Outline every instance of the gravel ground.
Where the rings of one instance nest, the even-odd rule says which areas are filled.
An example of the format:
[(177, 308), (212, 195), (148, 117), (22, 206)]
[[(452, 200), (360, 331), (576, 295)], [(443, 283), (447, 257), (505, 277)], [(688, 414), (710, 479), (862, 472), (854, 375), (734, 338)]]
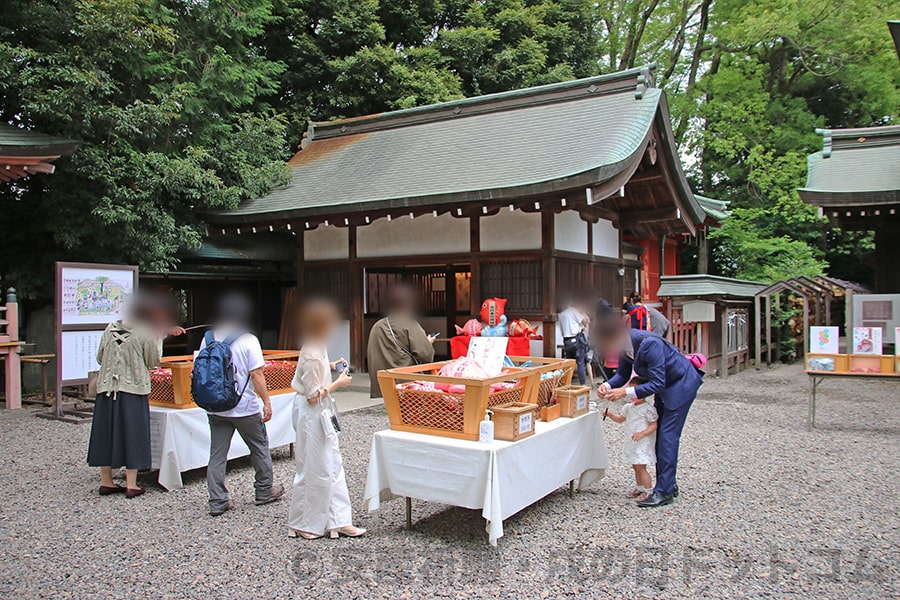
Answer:
[[(231, 462), (229, 478), (237, 509), (216, 520), (205, 514), (205, 475), (202, 470), (185, 474), (185, 489), (168, 493), (155, 486), (139, 500), (96, 496), (97, 472), (84, 464), (89, 426), (58, 423), (30, 417), (0, 420), (3, 455), (0, 465), (0, 598), (280, 598), (318, 596), (341, 598), (554, 598), (580, 595), (587, 598), (730, 597), (888, 598), (900, 596), (900, 538), (897, 488), (900, 417), (897, 383), (829, 381), (820, 387), (818, 429), (806, 431), (806, 378), (797, 366), (746, 372), (727, 380), (709, 379), (692, 409), (683, 438), (680, 478), (681, 498), (665, 509), (639, 509), (624, 497), (632, 482), (630, 468), (618, 463), (621, 430), (609, 421), (607, 436), (613, 463), (607, 478), (570, 500), (563, 488), (508, 520), (498, 548), (489, 547), (479, 511), (415, 502), (416, 530), (405, 532), (403, 502), (390, 502), (371, 515), (362, 513), (362, 495), (372, 433), (388, 425), (383, 409), (367, 409), (345, 415), (344, 456), (358, 525), (371, 529), (367, 538), (309, 541), (286, 538), (286, 501), (262, 507), (252, 505), (252, 471), (246, 459)], [(293, 468), (285, 450), (278, 450), (275, 461), (277, 480), (289, 485)]]

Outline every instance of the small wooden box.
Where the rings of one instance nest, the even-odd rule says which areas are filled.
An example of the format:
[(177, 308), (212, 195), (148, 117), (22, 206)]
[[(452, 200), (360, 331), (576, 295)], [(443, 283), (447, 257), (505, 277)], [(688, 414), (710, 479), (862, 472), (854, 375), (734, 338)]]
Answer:
[(555, 420), (561, 416), (561, 407), (558, 403), (547, 407), (542, 407), (540, 410), (540, 419), (545, 422), (549, 422)]
[(848, 355), (840, 354), (811, 354), (806, 354), (806, 369), (809, 371), (823, 371), (841, 373), (847, 372), (849, 369)]
[(579, 416), (588, 412), (591, 388), (587, 386), (568, 386), (556, 389), (556, 397), (561, 408), (561, 413), (563, 417), (573, 418)]
[(894, 372), (894, 356), (888, 355), (865, 355), (858, 354), (854, 355), (849, 355), (849, 371), (853, 373), (875, 373), (890, 374)]
[(534, 434), (534, 415), (536, 408), (535, 404), (519, 402), (512, 402), (493, 407), (494, 435), (495, 439), (507, 441), (517, 441)]

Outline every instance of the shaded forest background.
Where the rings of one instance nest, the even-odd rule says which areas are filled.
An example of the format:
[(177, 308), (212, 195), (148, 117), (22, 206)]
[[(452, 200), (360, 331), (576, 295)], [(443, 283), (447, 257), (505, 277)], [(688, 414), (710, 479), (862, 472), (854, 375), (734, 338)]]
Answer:
[(731, 202), (734, 214), (715, 235), (711, 273), (759, 280), (822, 273), (866, 283), (872, 278), (865, 261), (873, 246), (871, 235), (835, 231), (798, 197), (795, 188), (805, 183), (806, 155), (822, 148), (815, 127), (861, 127), (895, 122), (900, 104), (900, 67), (885, 21), (897, 17), (895, 3), (875, 0), (418, 0), (4, 0), (0, 5), (0, 117), (2, 121), (85, 141), (75, 156), (58, 161), (58, 172), (0, 188), (0, 278), (16, 284), (25, 297), (50, 297), (53, 261), (61, 259), (139, 264), (143, 270), (165, 271), (175, 266), (177, 249), (202, 243), (201, 210), (233, 206), (287, 180), (283, 162), (297, 146), (307, 121), (359, 115), (610, 72), (656, 61), (656, 79), (668, 92), (678, 143), (696, 192)]

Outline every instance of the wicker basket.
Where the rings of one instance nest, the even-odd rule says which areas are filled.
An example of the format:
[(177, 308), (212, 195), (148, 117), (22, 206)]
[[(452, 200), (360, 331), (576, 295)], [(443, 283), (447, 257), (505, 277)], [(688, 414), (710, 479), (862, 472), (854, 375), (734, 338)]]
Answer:
[[(153, 406), (181, 409), (195, 408), (197, 406), (193, 401), (190, 390), (193, 365), (193, 356), (163, 357), (159, 368), (151, 370), (151, 391), (148, 402)], [(264, 350), (263, 354), (266, 361), (264, 372), (267, 388), (272, 395), (292, 392), (291, 384), (296, 368), (299, 352), (293, 351)]]
[[(495, 377), (483, 379), (465, 379), (437, 375), (438, 371), (450, 361), (379, 371), (378, 377), (390, 423), (391, 429), (395, 430), (429, 434), (468, 440), (477, 440), (479, 427), (488, 408), (513, 402), (535, 403), (539, 373), (533, 369), (510, 369), (508, 373)], [(422, 381), (466, 386), (465, 391), (460, 393), (420, 390), (398, 389), (397, 385), (414, 381)], [(490, 393), (490, 388), (493, 383), (514, 382), (514, 387)]]
[(539, 375), (561, 369), (564, 372), (560, 375), (541, 380), (539, 378), (536, 402), (538, 406), (535, 415), (536, 420), (540, 418), (540, 410), (550, 405), (556, 389), (570, 385), (577, 362), (573, 359), (562, 359), (554, 358), (514, 356), (509, 358), (516, 364), (520, 364), (530, 361), (531, 366), (527, 368), (537, 371)]
[(149, 403), (153, 406), (182, 409), (193, 408), (197, 406), (193, 401), (190, 390), (193, 362), (192, 357), (167, 357), (162, 360), (159, 368), (151, 370), (151, 391), (149, 395)]

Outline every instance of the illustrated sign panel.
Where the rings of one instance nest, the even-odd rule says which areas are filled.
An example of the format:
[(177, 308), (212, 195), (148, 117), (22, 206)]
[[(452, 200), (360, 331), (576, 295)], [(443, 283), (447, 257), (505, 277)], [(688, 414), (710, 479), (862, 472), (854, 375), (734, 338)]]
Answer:
[(134, 272), (130, 270), (96, 268), (62, 267), (61, 272), (60, 292), (61, 296), (61, 325), (94, 324), (107, 324), (122, 318), (127, 301), (134, 292)]

